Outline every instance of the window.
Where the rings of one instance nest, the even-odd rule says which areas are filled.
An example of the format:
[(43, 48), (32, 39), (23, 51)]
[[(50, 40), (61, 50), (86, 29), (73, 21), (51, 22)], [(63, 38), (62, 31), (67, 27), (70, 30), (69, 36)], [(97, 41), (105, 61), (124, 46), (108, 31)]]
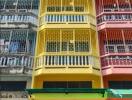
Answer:
[(68, 46), (67, 42), (62, 42), (62, 51), (67, 51), (68, 50)]
[(26, 82), (24, 81), (18, 81), (20, 82), (14, 81), (0, 81), (0, 91), (24, 91), (26, 88)]
[(78, 52), (88, 52), (89, 50), (88, 42), (75, 42), (75, 51)]
[(65, 82), (67, 81), (51, 81), (49, 82), (43, 82), (43, 88), (92, 88), (92, 82), (90, 81), (74, 81), (76, 82), (72, 81), (74, 82), (70, 81)]
[(125, 51), (125, 47), (123, 46), (117, 46), (117, 52), (120, 53), (124, 53)]
[(113, 53), (115, 52), (115, 47), (113, 46), (106, 46), (106, 50), (105, 48), (106, 52)]
[(60, 42), (47, 42), (46, 51), (49, 52), (59, 52), (60, 50)]
[(132, 46), (130, 46), (132, 45), (128, 46), (129, 52), (132, 53)]
[(74, 44), (69, 42), (69, 51), (74, 51)]
[(132, 89), (132, 81), (109, 81), (109, 88), (116, 89)]

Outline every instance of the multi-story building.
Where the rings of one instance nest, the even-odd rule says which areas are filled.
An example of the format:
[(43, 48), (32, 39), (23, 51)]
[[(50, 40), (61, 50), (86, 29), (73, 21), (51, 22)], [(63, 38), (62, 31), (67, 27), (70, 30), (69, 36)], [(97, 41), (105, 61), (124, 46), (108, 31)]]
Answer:
[(27, 97), (26, 93), (24, 93), (24, 91), (26, 88), (30, 88), (31, 84), (31, 75), (34, 59), (33, 60), (36, 37), (37, 20), (38, 8), (38, 0), (0, 0), (0, 98), (3, 100), (5, 99), (6, 100), (9, 98), (14, 100), (16, 99), (17, 100), (21, 98), (26, 99)]
[(41, 89), (42, 88), (76, 88), (100, 88), (101, 86), (101, 78), (100, 67), (99, 58), (96, 28), (95, 11), (94, 0), (41, 0), (40, 4), (39, 25), (37, 36), (37, 42), (35, 58), (35, 63), (33, 75), (32, 87), (33, 89), (37, 88)]
[(100, 47), (101, 63), (101, 67), (103, 76), (104, 86), (105, 87), (120, 89), (128, 89), (132, 88), (132, 0), (96, 0), (96, 4), (97, 20), (97, 25), (99, 40)]

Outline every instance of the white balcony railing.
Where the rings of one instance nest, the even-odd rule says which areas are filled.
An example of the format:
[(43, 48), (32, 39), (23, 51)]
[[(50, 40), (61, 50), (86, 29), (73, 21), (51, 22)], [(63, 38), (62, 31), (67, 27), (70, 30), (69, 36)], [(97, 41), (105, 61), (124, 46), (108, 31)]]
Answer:
[(95, 17), (85, 14), (81, 15), (77, 14), (46, 14), (40, 18), (40, 25), (51, 24), (86, 24), (90, 23), (91, 24), (96, 25), (96, 22)]
[(38, 22), (36, 17), (32, 16), (22, 15), (8, 15), (10, 16), (5, 15), (1, 15), (0, 18), (0, 23), (9, 23), (13, 24), (17, 23), (22, 24), (26, 24), (30, 23), (37, 26)]
[(99, 63), (99, 59), (98, 57), (88, 56), (57, 56), (57, 55), (55, 56), (51, 55), (53, 56), (47, 55), (49, 56), (44, 55), (42, 56), (40, 56), (36, 58), (36, 68), (39, 67), (51, 67), (49, 68), (56, 67), (56, 65), (58, 69), (58, 67), (62, 68), (61, 67), (69, 68), (67, 67), (72, 67), (76, 68), (78, 67), (82, 68), (89, 67), (91, 66), (97, 68), (98, 70), (100, 65)]
[(31, 74), (33, 65), (33, 59), (34, 61), (33, 57), (29, 56), (23, 56), (17, 55), (15, 56), (0, 56), (0, 73), (2, 74), (6, 74), (4, 73), (9, 74), (25, 74), (23, 73), (27, 74)]

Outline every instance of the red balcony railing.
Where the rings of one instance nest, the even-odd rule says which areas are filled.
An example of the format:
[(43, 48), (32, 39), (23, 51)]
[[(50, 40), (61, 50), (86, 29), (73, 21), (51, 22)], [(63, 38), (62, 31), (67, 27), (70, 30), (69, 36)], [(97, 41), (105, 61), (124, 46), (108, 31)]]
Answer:
[(128, 12), (132, 10), (132, 0), (96, 0), (96, 9), (97, 15), (100, 15), (102, 13), (107, 12), (111, 13), (109, 12)]
[(101, 58), (102, 69), (103, 67), (114, 66), (117, 67), (115, 66), (119, 67), (117, 66), (122, 67), (131, 67), (132, 69), (132, 56), (109, 56)]

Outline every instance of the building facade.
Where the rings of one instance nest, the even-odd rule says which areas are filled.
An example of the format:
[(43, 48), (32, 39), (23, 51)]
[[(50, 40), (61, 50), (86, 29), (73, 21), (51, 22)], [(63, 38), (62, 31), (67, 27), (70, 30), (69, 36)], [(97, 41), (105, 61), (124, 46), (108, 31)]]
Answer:
[(38, 88), (40, 89), (45, 88), (79, 88), (100, 88), (101, 86), (101, 77), (98, 48), (97, 37), (96, 28), (95, 11), (94, 0), (41, 0), (40, 3), (39, 24), (39, 26), (37, 36), (37, 42), (35, 58), (35, 64), (33, 74), (32, 89)]
[(96, 4), (97, 20), (97, 27), (100, 49), (101, 67), (103, 76), (104, 86), (106, 88), (124, 89), (128, 89), (132, 88), (132, 0), (96, 0)]
[(36, 41), (37, 18), (38, 14), (38, 0), (0, 0), (0, 98), (3, 100), (16, 100), (20, 99), (24, 100), (27, 99), (27, 94), (24, 92), (26, 88), (30, 88), (31, 84), (31, 79), (32, 70), (34, 59), (34, 52)]

